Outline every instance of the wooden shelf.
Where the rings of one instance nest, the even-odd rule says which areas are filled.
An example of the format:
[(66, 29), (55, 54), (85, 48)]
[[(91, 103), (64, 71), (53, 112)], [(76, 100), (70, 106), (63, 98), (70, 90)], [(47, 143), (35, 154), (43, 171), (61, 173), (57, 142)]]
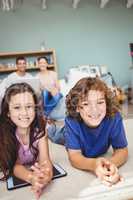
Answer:
[[(55, 50), (53, 49), (49, 49), (44, 51), (40, 51), (22, 52), (12, 52), (0, 53), (0, 73), (9, 73), (17, 70), (16, 69), (15, 65), (16, 63), (16, 58), (19, 56), (24, 56), (26, 58), (27, 62), (27, 71), (38, 70), (40, 69), (36, 66), (36, 64), (37, 58), (41, 56), (46, 56), (48, 59), (49, 64), (48, 65), (48, 69), (50, 69), (56, 71), (57, 71), (57, 67), (56, 60)], [(30, 64), (28, 67), (29, 62)]]

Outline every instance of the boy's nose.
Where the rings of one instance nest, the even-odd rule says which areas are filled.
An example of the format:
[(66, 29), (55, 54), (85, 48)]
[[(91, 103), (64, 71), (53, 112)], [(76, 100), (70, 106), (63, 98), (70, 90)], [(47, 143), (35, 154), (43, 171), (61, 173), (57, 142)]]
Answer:
[(98, 107), (97, 109), (97, 105), (93, 104), (91, 104), (91, 110), (93, 111), (97, 111)]
[(90, 112), (93, 117), (97, 117), (99, 112), (98, 111), (97, 105), (91, 105), (91, 107)]

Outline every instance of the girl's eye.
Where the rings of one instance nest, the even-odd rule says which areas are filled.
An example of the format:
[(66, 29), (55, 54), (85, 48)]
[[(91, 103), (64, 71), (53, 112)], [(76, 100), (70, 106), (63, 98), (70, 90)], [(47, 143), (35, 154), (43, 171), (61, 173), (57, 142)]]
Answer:
[(32, 105), (28, 105), (27, 104), (26, 109), (34, 109), (34, 106)]
[(20, 106), (17, 106), (13, 107), (13, 109), (18, 110), (20, 109)]
[(98, 104), (104, 104), (106, 102), (104, 101), (99, 101)]

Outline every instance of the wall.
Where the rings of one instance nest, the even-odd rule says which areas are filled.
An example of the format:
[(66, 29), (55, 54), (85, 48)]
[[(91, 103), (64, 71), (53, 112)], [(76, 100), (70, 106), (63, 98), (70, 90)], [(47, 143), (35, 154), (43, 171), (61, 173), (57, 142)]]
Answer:
[(13, 51), (17, 51), (40, 50), (41, 41), (45, 40), (47, 48), (51, 47), (56, 49), (57, 60), (59, 71), (59, 76), (63, 78), (69, 67), (81, 64), (106, 64), (114, 76), (117, 83), (121, 85), (128, 84), (130, 79), (130, 72), (129, 67), (131, 64), (131, 59), (129, 55), (129, 43), (133, 41), (133, 8), (127, 9), (124, 1), (120, 0), (111, 0), (105, 9), (100, 9), (97, 0), (81, 0), (78, 9), (74, 10), (72, 7), (72, 0), (47, 0), (48, 9), (45, 11), (40, 10), (40, 0), (27, 0), (19, 9), (14, 12), (4, 12), (0, 11), (0, 52)]

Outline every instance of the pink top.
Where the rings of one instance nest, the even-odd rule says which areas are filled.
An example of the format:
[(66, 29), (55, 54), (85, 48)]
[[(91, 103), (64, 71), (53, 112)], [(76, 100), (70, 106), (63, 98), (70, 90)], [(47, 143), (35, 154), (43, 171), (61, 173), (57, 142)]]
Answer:
[[(16, 131), (16, 136), (20, 144), (18, 155), (18, 158), (21, 164), (29, 164), (33, 163), (34, 158), (32, 153), (30, 149), (29, 148), (29, 144), (25, 144), (27, 145), (23, 144), (23, 143), (18, 134), (17, 133)], [(34, 147), (38, 148), (38, 141), (40, 140), (36, 140), (33, 144)]]

